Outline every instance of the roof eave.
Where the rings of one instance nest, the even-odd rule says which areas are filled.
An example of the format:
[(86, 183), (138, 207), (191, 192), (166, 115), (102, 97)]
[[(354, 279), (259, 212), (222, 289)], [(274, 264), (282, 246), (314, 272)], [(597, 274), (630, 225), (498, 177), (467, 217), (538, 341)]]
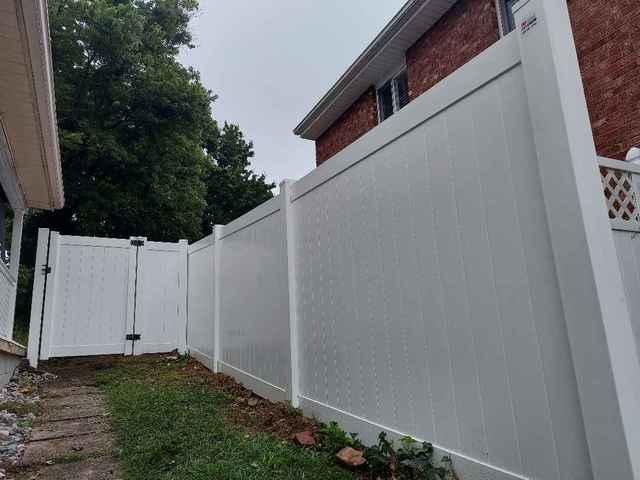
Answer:
[[(387, 60), (382, 54), (393, 49), (404, 51), (435, 23), (453, 4), (456, 0), (409, 0), (376, 37), (326, 94), (320, 99), (294, 130), (295, 134), (305, 139), (316, 140), (339, 116), (336, 112), (344, 113), (347, 107), (336, 110), (330, 116), (326, 113), (347, 92), (347, 100), (352, 103), (370, 87), (373, 83), (354, 86), (356, 82), (363, 82), (369, 70), (379, 69), (387, 64), (390, 69), (397, 64), (399, 59)], [(400, 36), (408, 27), (421, 32), (416, 38), (410, 37), (413, 41), (406, 46), (407, 39)], [(424, 24), (424, 29), (416, 28), (416, 24), (420, 27), (420, 22), (428, 18), (431, 23)]]
[(49, 204), (31, 202), (26, 198), (27, 207), (45, 209), (58, 209), (64, 207), (64, 196), (55, 102), (54, 77), (47, 8), (47, 0), (20, 0), (24, 17), (24, 27), (28, 42), (29, 58), (32, 74), (36, 108), (42, 145), (42, 154), (49, 192)]

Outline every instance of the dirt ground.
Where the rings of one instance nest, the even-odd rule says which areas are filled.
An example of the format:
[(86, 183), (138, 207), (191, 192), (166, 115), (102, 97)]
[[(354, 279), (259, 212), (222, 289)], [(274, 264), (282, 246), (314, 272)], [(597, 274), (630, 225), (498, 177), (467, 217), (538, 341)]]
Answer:
[(19, 467), (12, 472), (7, 472), (7, 477), (22, 480), (121, 480), (118, 463), (114, 455), (115, 441), (111, 430), (103, 396), (96, 386), (96, 373), (110, 366), (117, 358), (102, 357), (100, 358), (64, 360), (45, 362), (41, 368), (58, 376), (57, 378), (41, 386), (41, 413), (34, 421), (33, 428)]
[[(41, 401), (38, 415), (26, 445), (26, 450), (18, 467), (7, 473), (7, 478), (19, 480), (122, 480), (116, 452), (116, 444), (103, 394), (97, 386), (97, 374), (110, 369), (117, 364), (126, 363), (148, 371), (151, 376), (155, 365), (173, 358), (171, 354), (137, 357), (107, 356), (54, 360), (42, 363), (40, 368), (58, 377), (42, 385), (40, 393)], [(303, 416), (284, 403), (273, 403), (260, 398), (226, 375), (212, 373), (196, 361), (190, 360), (179, 371), (190, 382), (206, 385), (212, 389), (226, 393), (232, 400), (231, 408), (227, 411), (227, 421), (240, 426), (251, 432), (265, 432), (290, 442), (296, 433), (303, 431), (316, 432), (318, 427), (316, 422)]]

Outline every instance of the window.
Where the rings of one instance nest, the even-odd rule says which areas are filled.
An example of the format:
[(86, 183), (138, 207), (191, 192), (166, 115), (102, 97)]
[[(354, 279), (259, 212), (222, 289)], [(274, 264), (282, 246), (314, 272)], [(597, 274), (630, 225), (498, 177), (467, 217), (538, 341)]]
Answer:
[(516, 26), (512, 8), (517, 2), (519, 0), (499, 0), (500, 15), (501, 25), (504, 36), (514, 30)]
[(377, 92), (378, 102), (378, 110), (379, 122), (382, 122), (404, 107), (409, 102), (408, 79), (406, 69), (378, 88)]

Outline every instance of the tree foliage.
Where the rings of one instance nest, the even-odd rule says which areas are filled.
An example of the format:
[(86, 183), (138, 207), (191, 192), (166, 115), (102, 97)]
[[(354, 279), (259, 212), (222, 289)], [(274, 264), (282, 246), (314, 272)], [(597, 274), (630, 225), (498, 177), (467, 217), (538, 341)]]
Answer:
[(38, 225), (54, 229), (66, 234), (123, 237), (143, 235), (155, 240), (173, 241), (183, 238), (194, 240), (202, 237), (204, 226), (228, 221), (268, 198), (272, 187), (250, 170), (249, 160), (253, 155), (252, 143), (245, 141), (238, 126), (227, 125), (220, 131), (211, 114), (211, 106), (216, 97), (203, 87), (197, 72), (178, 63), (177, 56), (180, 48), (190, 47), (192, 39), (188, 27), (189, 20), (198, 8), (198, 0), (49, 0), (59, 133), (66, 201), (65, 208), (59, 211), (38, 213), (29, 219), (31, 236)]
[(207, 190), (207, 205), (203, 218), (203, 229), (209, 232), (214, 224), (225, 224), (249, 211), (259, 204), (269, 199), (273, 196), (271, 191), (276, 185), (267, 183), (264, 175), (257, 175), (249, 169), (250, 159), (254, 157), (253, 144), (246, 141), (238, 126), (225, 123), (215, 145), (215, 149), (211, 153), (215, 162), (209, 170), (206, 180)]
[(245, 140), (238, 126), (225, 124), (221, 132), (211, 113), (211, 106), (216, 97), (204, 88), (196, 71), (177, 62), (178, 50), (192, 46), (188, 22), (198, 7), (198, 0), (49, 0), (50, 27), (54, 68), (59, 135), (65, 191), (65, 209), (53, 212), (31, 212), (26, 219), (23, 241), (22, 268), (17, 309), (16, 332), (27, 330), (37, 229), (45, 227), (67, 234), (126, 238), (139, 235), (158, 241), (195, 240), (210, 232), (213, 224), (226, 224), (271, 197), (272, 184), (250, 170), (250, 160), (254, 155), (252, 143)]

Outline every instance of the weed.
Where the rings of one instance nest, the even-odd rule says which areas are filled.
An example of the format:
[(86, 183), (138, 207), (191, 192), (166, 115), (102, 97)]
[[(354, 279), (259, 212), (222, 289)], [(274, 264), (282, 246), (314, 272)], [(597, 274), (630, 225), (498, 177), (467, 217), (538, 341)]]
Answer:
[(16, 423), (19, 428), (28, 429), (32, 428), (33, 424), (33, 420), (30, 418), (27, 418), (20, 420)]
[(409, 437), (403, 437), (399, 442), (397, 449), (393, 441), (388, 440), (386, 435), (383, 431), (378, 438), (378, 445), (365, 448), (364, 456), (367, 460), (367, 467), (374, 478), (394, 478), (398, 480), (416, 480), (420, 479), (437, 480), (443, 480), (454, 477), (451, 462), (448, 457), (443, 457), (440, 466), (436, 465), (433, 458), (434, 452), (432, 445), (428, 443), (419, 443)]
[(390, 440), (384, 432), (379, 434), (377, 445), (365, 447), (355, 433), (346, 433), (335, 421), (328, 424), (322, 424), (318, 432), (320, 440), (319, 449), (332, 455), (346, 447), (363, 450), (366, 463), (360, 470), (367, 473), (367, 478), (383, 479), (390, 478), (398, 480), (417, 480), (421, 479), (434, 480), (443, 480), (455, 477), (453, 473), (451, 462), (448, 457), (443, 457), (439, 466), (434, 463), (434, 451), (432, 445), (428, 443), (419, 443), (410, 437), (404, 437), (400, 439), (397, 446)]
[(318, 432), (320, 440), (320, 449), (330, 454), (335, 454), (344, 448), (349, 447), (360, 450), (363, 449), (363, 445), (358, 439), (357, 434), (351, 433), (347, 433), (339, 426), (337, 422), (332, 421), (327, 424), (322, 424)]

